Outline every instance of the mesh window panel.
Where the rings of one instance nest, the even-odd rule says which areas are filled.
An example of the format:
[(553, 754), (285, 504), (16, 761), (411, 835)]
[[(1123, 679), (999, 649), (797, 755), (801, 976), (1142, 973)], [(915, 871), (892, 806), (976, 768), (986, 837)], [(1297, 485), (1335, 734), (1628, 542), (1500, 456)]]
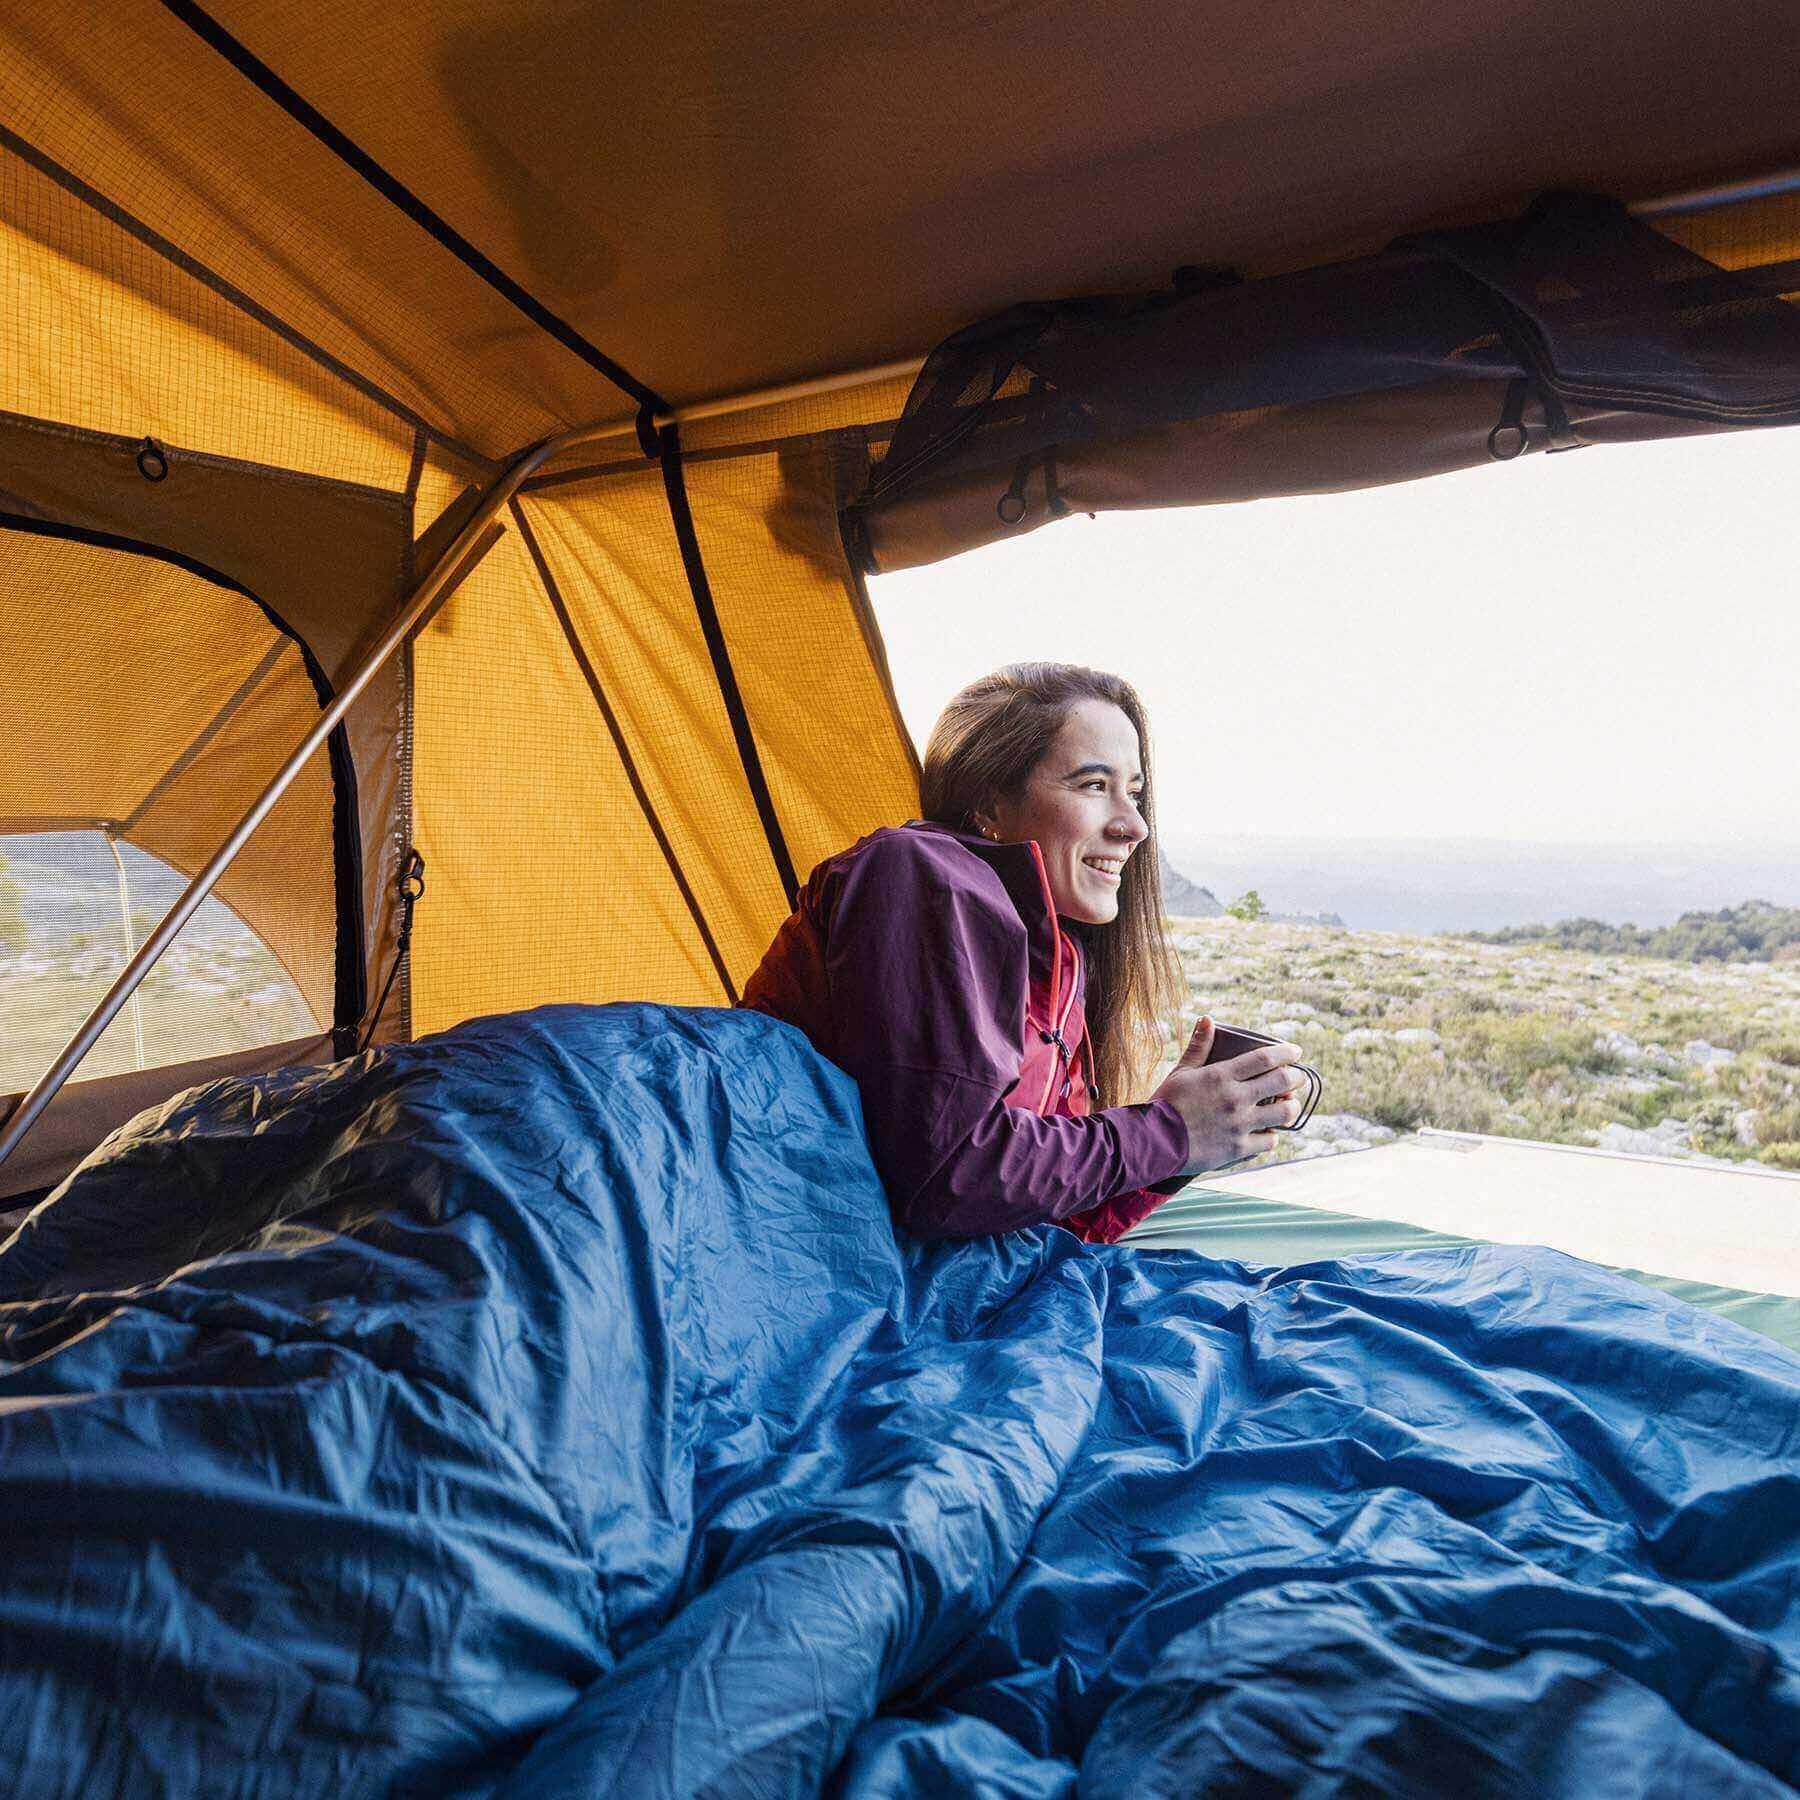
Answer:
[(919, 796), (911, 746), (892, 696), (877, 627), (865, 615), (841, 546), (828, 446), (814, 440), (775, 451), (688, 462), (684, 472), (707, 575), (769, 785), (797, 871), (802, 878), (820, 861), (874, 829), (918, 816)]
[[(0, 121), (24, 143), (265, 309), (284, 326), (410, 413), (484, 450), (502, 450), (540, 436), (563, 418), (596, 417), (622, 408), (621, 392), (527, 319), (251, 85), (242, 74), (160, 7), (97, 8), (83, 0), (53, 1), (0, 19)], [(171, 314), (128, 306), (118, 323), (135, 341), (135, 361), (154, 368), (182, 356), (211, 403), (236, 392), (253, 407), (267, 398), (241, 361), (183, 356), (191, 337), (182, 320), (213, 312), (210, 300), (171, 292)], [(318, 468), (347, 453), (338, 430), (317, 431), (309, 419), (286, 451), (258, 458)], [(367, 19), (345, 17), (328, 24), (320, 39), (340, 60), (366, 62)], [(109, 284), (79, 277), (76, 297), (97, 308), (109, 298)], [(306, 68), (282, 53), (278, 60), (303, 80)], [(377, 82), (392, 72), (370, 67)]]
[[(423, 1032), (476, 1012), (558, 998), (639, 998), (719, 1004), (759, 962), (787, 907), (702, 631), (658, 470), (638, 466), (548, 486), (520, 509), (545, 565), (540, 573), (513, 531), (417, 643), (416, 832), (432, 874), (413, 945), (414, 1026)], [(913, 816), (918, 798), (907, 744), (837, 542), (831, 475), (822, 446), (802, 444), (785, 456), (756, 449), (689, 466), (694, 521), (725, 642), (782, 832), (802, 878), (815, 861), (877, 826)], [(427, 482), (434, 504), (446, 483)]]
[[(185, 885), (182, 874), (130, 843), (113, 843), (101, 831), (71, 831), (0, 838), (0, 1093), (22, 1091), (39, 1076)], [(323, 1026), (269, 947), (215, 895), (206, 900), (80, 1066), (83, 1080), (160, 1066), (310, 1035)]]
[[(204, 865), (318, 715), (320, 700), (300, 649), (251, 598), (189, 569), (118, 545), (21, 529), (0, 529), (0, 605), (12, 621), (0, 670), (0, 843), (15, 861), (0, 909), (0, 945), (25, 933), (24, 949), (9, 949), (9, 978), (0, 989), (0, 1036), (33, 1080), (82, 1013), (99, 997), (123, 960), (117, 873), (106, 835), (122, 840), (129, 913), (160, 918), (183, 879)], [(323, 752), (310, 760), (219, 882), (218, 903), (246, 919), (267, 964), (225, 972), (241, 954), (220, 952), (222, 926), (191, 921), (144, 1016), (157, 1016), (158, 1057), (186, 1058), (308, 1034), (332, 1016), (338, 936), (331, 769)], [(184, 981), (194, 996), (210, 994), (220, 1015), (212, 1032), (200, 1031), (188, 1001), (177, 1007), (173, 993)], [(135, 1047), (83, 1063), (82, 1077), (135, 1066)], [(277, 1000), (277, 970), (298, 1002)]]

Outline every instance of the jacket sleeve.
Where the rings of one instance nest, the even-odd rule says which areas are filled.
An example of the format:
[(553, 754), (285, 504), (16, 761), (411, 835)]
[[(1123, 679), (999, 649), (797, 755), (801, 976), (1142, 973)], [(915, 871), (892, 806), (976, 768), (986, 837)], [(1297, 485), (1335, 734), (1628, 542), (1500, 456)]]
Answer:
[(1054, 1221), (1183, 1172), (1187, 1155), (1187, 1128), (1168, 1101), (1104, 1109), (1081, 1119), (1047, 1118), (1003, 1101), (1020, 1073), (1029, 955), (1024, 925), (1002, 890), (947, 872), (938, 854), (897, 835), (873, 846), (848, 871), (832, 909), (825, 956), (840, 1062), (859, 1084), (871, 1149), (899, 1222), (921, 1237), (976, 1236)]

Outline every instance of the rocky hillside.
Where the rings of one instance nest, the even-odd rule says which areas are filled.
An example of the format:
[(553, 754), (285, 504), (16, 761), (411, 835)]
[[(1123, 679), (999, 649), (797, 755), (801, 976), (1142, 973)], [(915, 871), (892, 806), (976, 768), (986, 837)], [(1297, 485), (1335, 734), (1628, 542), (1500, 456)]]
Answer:
[(1188, 1011), (1168, 1025), (1171, 1058), (1199, 1013), (1297, 1041), (1326, 1081), (1320, 1108), (1304, 1134), (1281, 1142), (1278, 1158), (1361, 1149), (1422, 1125), (1687, 1159), (1743, 1162), (1800, 1172), (1800, 963), (1662, 961), (1634, 954), (1595, 954), (1532, 943), (1500, 945), (1401, 933), (1335, 932), (1227, 917), (1176, 923), (1173, 931), (1190, 987)]

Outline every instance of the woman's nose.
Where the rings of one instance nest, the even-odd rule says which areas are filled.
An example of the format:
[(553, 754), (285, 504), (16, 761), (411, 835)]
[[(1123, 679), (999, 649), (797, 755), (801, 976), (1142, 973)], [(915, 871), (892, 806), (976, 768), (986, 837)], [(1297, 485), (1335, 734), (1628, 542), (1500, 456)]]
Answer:
[(1114, 834), (1131, 843), (1142, 841), (1148, 834), (1148, 826), (1136, 805), (1126, 804), (1113, 823)]

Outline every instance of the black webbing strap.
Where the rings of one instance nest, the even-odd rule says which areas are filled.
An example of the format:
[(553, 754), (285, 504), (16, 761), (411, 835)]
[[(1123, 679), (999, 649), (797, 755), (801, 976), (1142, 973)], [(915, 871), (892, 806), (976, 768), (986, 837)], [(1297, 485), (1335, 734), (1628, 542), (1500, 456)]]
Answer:
[(1549, 454), (1580, 448), (1581, 444), (1558, 394), (1546, 383), (1541, 381), (1536, 384), (1536, 390), (1545, 415)]
[(533, 322), (642, 405), (668, 410), (661, 398), (533, 296), (386, 169), (381, 166), (192, 0), (159, 0), (163, 7), (227, 60), (269, 98), (315, 138)]
[(694, 526), (681, 465), (678, 427), (672, 424), (658, 430), (656, 440), (670, 512), (694, 604), (720, 693), (731, 725), (740, 761), (789, 907), (794, 906), (799, 885), (771, 795), (719, 621)]
[(391, 963), (379, 997), (368, 1015), (365, 1029), (355, 1048), (357, 1055), (368, 1049), (387, 1003), (399, 971), (409, 952), (415, 906), (425, 891), (425, 863), (416, 846), (410, 848), (396, 881), (399, 904), (399, 924)]
[(660, 459), (661, 453), (657, 421), (658, 407), (645, 402), (640, 408), (635, 419), (636, 436), (643, 454), (652, 461)]

